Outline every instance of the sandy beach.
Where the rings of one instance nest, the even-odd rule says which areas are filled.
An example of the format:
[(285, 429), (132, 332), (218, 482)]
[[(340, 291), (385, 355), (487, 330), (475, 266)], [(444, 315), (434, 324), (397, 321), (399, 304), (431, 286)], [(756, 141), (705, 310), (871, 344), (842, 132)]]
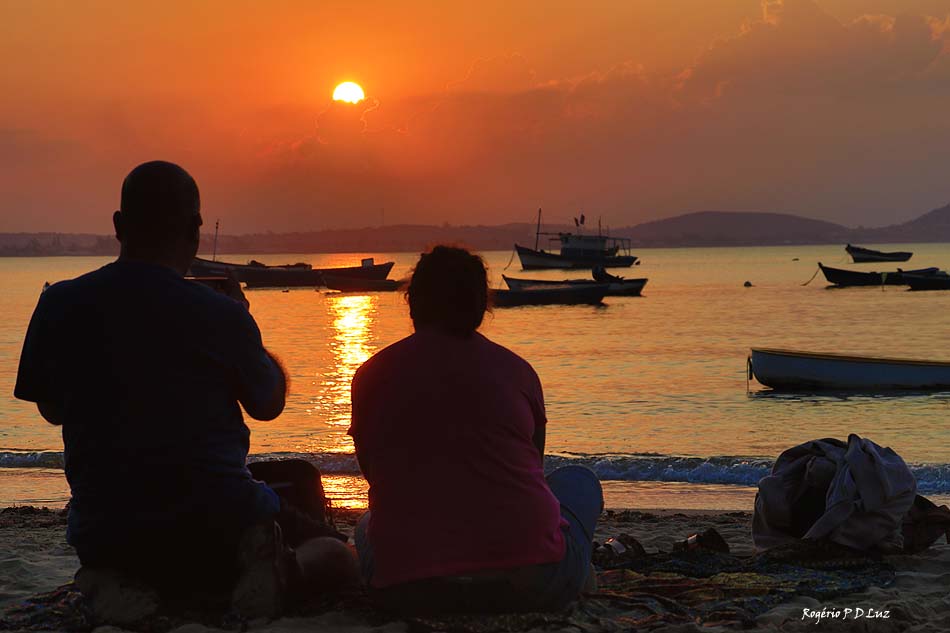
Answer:
[[(750, 534), (750, 512), (652, 511), (609, 510), (602, 516), (595, 541), (628, 534), (642, 543), (652, 570), (630, 571), (601, 571), (599, 591), (582, 599), (569, 613), (502, 617), (465, 617), (405, 620), (374, 612), (360, 595), (306, 606), (279, 620), (239, 623), (223, 621), (217, 625), (178, 618), (128, 627), (132, 630), (158, 630), (188, 633), (216, 630), (286, 631), (325, 630), (361, 632), (380, 631), (616, 631), (633, 627), (683, 631), (714, 631), (750, 627), (765, 630), (900, 631), (942, 631), (950, 627), (950, 595), (946, 592), (950, 571), (950, 547), (942, 541), (919, 555), (886, 557), (880, 560), (830, 561), (786, 569), (775, 576), (727, 570), (738, 561), (749, 561), (753, 551)], [(64, 539), (65, 517), (61, 511), (10, 508), (0, 511), (0, 609), (7, 619), (0, 619), (0, 628), (21, 626), (35, 631), (55, 621), (46, 612), (45, 619), (23, 620), (23, 601), (69, 583), (79, 563)], [(708, 558), (668, 554), (685, 536), (714, 528), (729, 545), (730, 557), (710, 554)], [(351, 531), (359, 512), (339, 511), (338, 524), (346, 531)], [(840, 586), (821, 589), (831, 568), (850, 577), (835, 577)], [(84, 630), (115, 631), (124, 629), (90, 623)], [(783, 562), (798, 564), (809, 557), (800, 555)], [(709, 569), (704, 579), (688, 570)], [(789, 578), (799, 577), (798, 589), (789, 586)], [(817, 598), (803, 595), (814, 591), (825, 592)], [(849, 593), (855, 582), (866, 586)]]

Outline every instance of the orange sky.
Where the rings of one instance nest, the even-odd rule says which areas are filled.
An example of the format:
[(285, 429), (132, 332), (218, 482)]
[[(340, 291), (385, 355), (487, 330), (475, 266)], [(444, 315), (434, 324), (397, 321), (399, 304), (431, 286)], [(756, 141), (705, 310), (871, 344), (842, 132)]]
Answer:
[[(2, 3), (0, 20), (0, 231), (108, 231), (122, 176), (138, 162), (158, 158), (179, 162), (199, 179), (206, 218), (221, 218), (224, 232), (281, 231), (413, 222), (487, 224), (532, 220), (535, 208), (544, 206), (551, 221), (566, 220), (581, 209), (616, 226), (702, 209), (789, 211), (853, 225), (901, 222), (950, 199), (950, 0), (666, 0), (648, 0), (445, 3), (412, 0), (397, 2), (164, 2), (60, 2)], [(343, 79), (360, 82), (369, 99), (358, 106), (330, 103), (332, 88)]]

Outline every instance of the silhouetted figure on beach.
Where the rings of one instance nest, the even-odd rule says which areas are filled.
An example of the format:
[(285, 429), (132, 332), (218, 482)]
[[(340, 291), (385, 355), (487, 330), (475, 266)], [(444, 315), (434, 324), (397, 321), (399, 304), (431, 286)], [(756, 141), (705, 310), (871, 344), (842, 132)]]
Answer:
[[(287, 381), (279, 362), (266, 350), (239, 284), (232, 283), (227, 296), (184, 277), (198, 249), (201, 223), (199, 189), (190, 175), (178, 165), (159, 161), (138, 165), (122, 182), (121, 207), (112, 218), (121, 249), (118, 260), (90, 273), (51, 285), (41, 296), (30, 323), (21, 355), (15, 397), (35, 402), (46, 421), (62, 426), (66, 476), (71, 487), (67, 539), (76, 549), (86, 576), (114, 569), (167, 593), (233, 589), (234, 608), (247, 615), (272, 615), (278, 610), (288, 581), (344, 581), (356, 575), (355, 564), (345, 545), (335, 538), (307, 538), (334, 534), (333, 530), (289, 506), (270, 486), (254, 479), (246, 464), (250, 434), (239, 405), (256, 420), (273, 420), (283, 411)], [(284, 534), (298, 546), (297, 556), (283, 544)], [(322, 566), (323, 577), (314, 576), (315, 564)], [(319, 473), (314, 472), (313, 485), (319, 486)]]
[(369, 510), (357, 526), (356, 541), (362, 572), (374, 599), (384, 606), (406, 612), (555, 610), (571, 602), (589, 579), (594, 526), (603, 508), (602, 488), (593, 472), (580, 466), (567, 466), (544, 476), (543, 465), (546, 419), (541, 385), (537, 374), (525, 360), (477, 332), (488, 305), (487, 273), (482, 259), (461, 248), (438, 246), (420, 257), (407, 292), (415, 333), (378, 352), (357, 371), (352, 384), (352, 424), (350, 429), (361, 469), (369, 484)]

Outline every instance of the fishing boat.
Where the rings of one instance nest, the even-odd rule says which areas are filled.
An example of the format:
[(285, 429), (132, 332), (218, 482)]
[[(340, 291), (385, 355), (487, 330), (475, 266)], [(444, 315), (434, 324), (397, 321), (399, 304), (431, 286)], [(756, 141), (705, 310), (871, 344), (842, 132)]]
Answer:
[(752, 348), (747, 363), (750, 378), (754, 377), (758, 382), (774, 389), (787, 391), (806, 390), (876, 391), (909, 390), (925, 391), (950, 389), (950, 362), (855, 356), (776, 349)]
[(225, 276), (228, 272), (241, 273), (247, 271), (274, 270), (292, 270), (297, 271), (312, 270), (312, 265), (300, 262), (292, 264), (268, 265), (252, 259), (246, 264), (239, 264), (217, 260), (210, 260), (199, 257), (195, 257), (190, 268), (190, 272), (203, 273), (224, 274)]
[(850, 243), (846, 245), (845, 249), (851, 256), (855, 263), (880, 262), (899, 262), (908, 261), (912, 256), (913, 252), (883, 252), (852, 245)]
[(910, 290), (918, 291), (935, 290), (950, 290), (950, 275), (945, 271), (938, 271), (934, 273), (925, 275), (918, 274), (904, 273), (905, 283), (910, 286)]
[(357, 277), (353, 277), (341, 276), (324, 272), (323, 277), (324, 283), (328, 289), (344, 292), (364, 292), (395, 291), (405, 286), (405, 280), (377, 279), (365, 279)]
[(588, 286), (576, 286), (564, 285), (540, 288), (530, 288), (519, 290), (494, 289), (490, 291), (490, 301), (494, 307), (509, 307), (533, 305), (574, 304), (600, 304), (607, 292), (608, 284), (596, 284)]
[(248, 288), (318, 286), (324, 285), (323, 276), (325, 272), (340, 277), (353, 277), (365, 279), (386, 279), (395, 262), (375, 264), (372, 257), (364, 259), (360, 266), (316, 269), (305, 263), (278, 265), (268, 265), (252, 260), (247, 264), (239, 264), (205, 259), (196, 257), (193, 261), (188, 274), (197, 277), (234, 275), (239, 281), (245, 283)]
[(863, 286), (898, 285), (910, 285), (905, 276), (910, 275), (928, 276), (936, 273), (940, 270), (935, 267), (905, 271), (901, 270), (880, 272), (865, 272), (840, 269), (825, 266), (819, 261), (818, 265), (829, 283), (840, 287)]
[(554, 280), (526, 279), (509, 277), (502, 275), (505, 282), (511, 290), (522, 290), (534, 288), (542, 288), (556, 286), (562, 286), (585, 287), (604, 283), (608, 284), (607, 296), (639, 296), (648, 279), (646, 278), (627, 279), (610, 275), (610, 279), (575, 279), (558, 281)]
[[(552, 233), (541, 232), (541, 209), (538, 214), (535, 247), (532, 249), (515, 243), (515, 247), (524, 270), (593, 268), (599, 266), (607, 268), (618, 267), (631, 267), (638, 259), (630, 253), (630, 239), (610, 237), (598, 229), (597, 235), (581, 233), (585, 219), (583, 213), (575, 222), (579, 233), (562, 232)], [(561, 243), (558, 254), (539, 249), (539, 240), (541, 235), (549, 236), (549, 240)]]

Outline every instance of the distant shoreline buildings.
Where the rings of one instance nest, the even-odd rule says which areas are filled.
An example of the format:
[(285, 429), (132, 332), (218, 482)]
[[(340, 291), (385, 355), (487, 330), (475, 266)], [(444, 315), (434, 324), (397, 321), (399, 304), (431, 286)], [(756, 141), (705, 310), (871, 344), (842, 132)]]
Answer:
[[(630, 238), (634, 247), (688, 247), (763, 246), (797, 244), (950, 242), (950, 204), (905, 223), (879, 228), (850, 228), (833, 223), (790, 214), (770, 213), (707, 211), (686, 214), (610, 231), (612, 236)], [(217, 252), (233, 254), (368, 252), (417, 252), (434, 243), (457, 242), (478, 250), (511, 250), (515, 242), (534, 243), (535, 224), (517, 223), (496, 226), (406, 225), (285, 233), (268, 233), (237, 235), (219, 235)], [(0, 257), (73, 256), (115, 256), (118, 252), (118, 242), (110, 235), (46, 233), (0, 233)], [(202, 253), (210, 253), (214, 236), (206, 233), (202, 238)], [(572, 226), (547, 225), (551, 232), (577, 230)]]

